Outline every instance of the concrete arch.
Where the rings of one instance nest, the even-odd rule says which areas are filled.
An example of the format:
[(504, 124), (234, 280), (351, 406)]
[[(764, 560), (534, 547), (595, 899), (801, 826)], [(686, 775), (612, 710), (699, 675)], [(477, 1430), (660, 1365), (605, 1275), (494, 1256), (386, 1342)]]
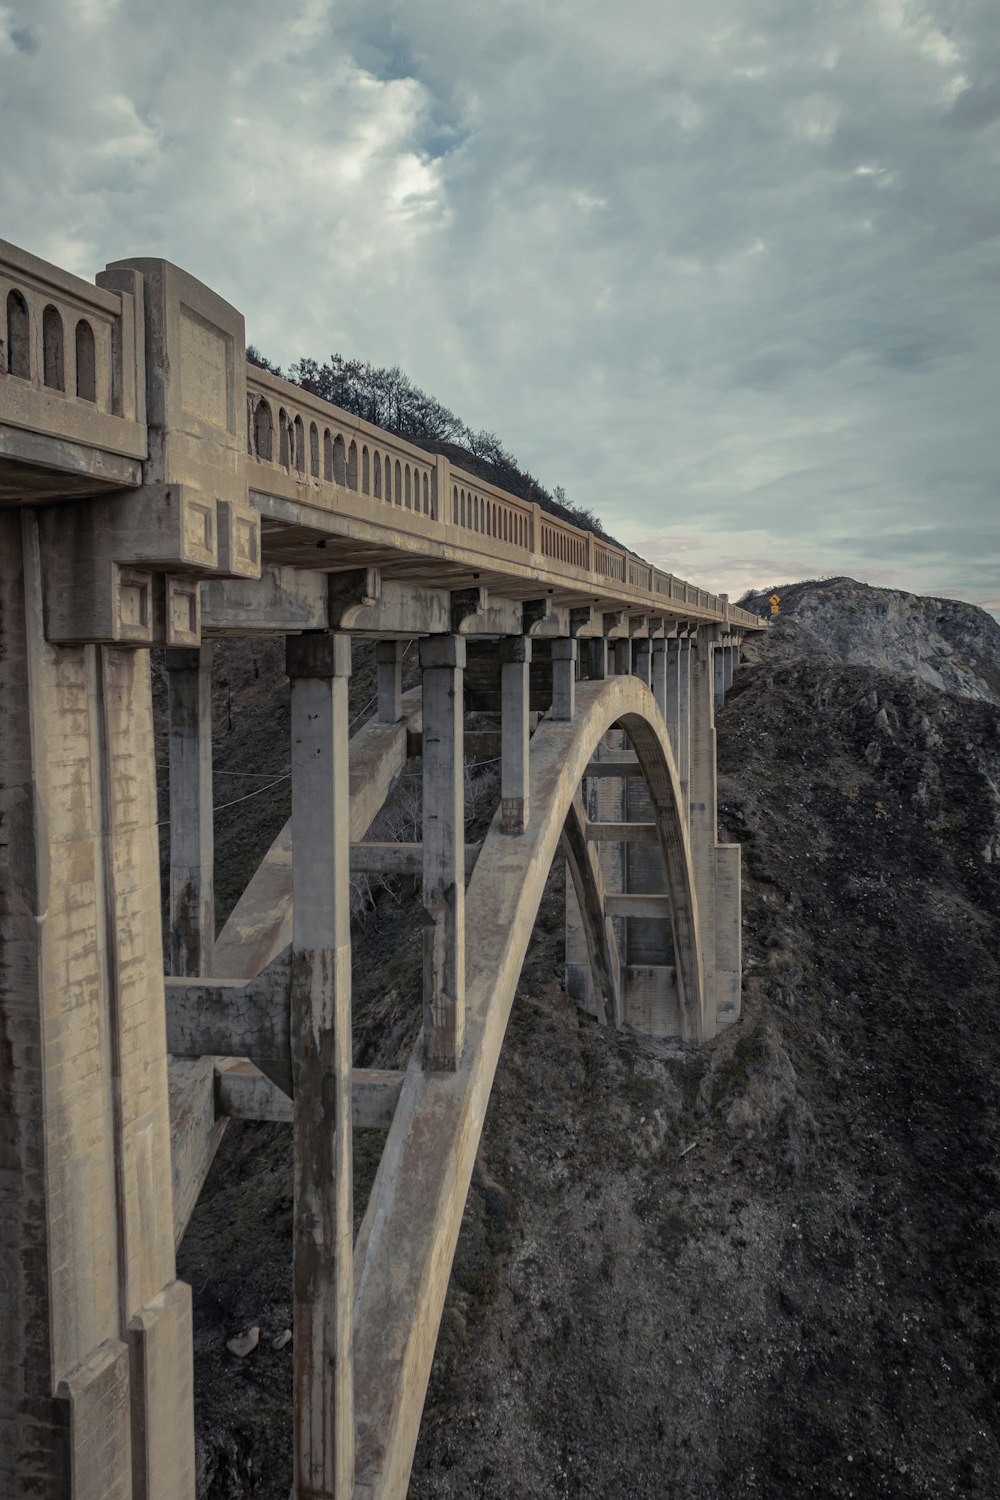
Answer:
[(464, 921), (477, 940), (466, 947), (466, 1012), (464, 1052), (455, 1073), (425, 1071), (421, 1043), (414, 1050), (355, 1250), (355, 1395), (358, 1490), (376, 1500), (401, 1500), (405, 1495), (450, 1271), (475, 1158), (513, 998), (546, 879), (576, 790), (603, 734), (615, 724), (626, 730), (648, 785), (678, 916), (678, 939), (687, 949), (683, 982), (685, 1025), (701, 1026), (704, 993), (692, 866), (676, 771), (665, 726), (649, 689), (632, 677), (578, 684), (576, 713), (572, 721), (543, 720), (532, 740), (530, 754), (530, 820), (523, 836), (503, 835), (497, 813), (466, 892)]

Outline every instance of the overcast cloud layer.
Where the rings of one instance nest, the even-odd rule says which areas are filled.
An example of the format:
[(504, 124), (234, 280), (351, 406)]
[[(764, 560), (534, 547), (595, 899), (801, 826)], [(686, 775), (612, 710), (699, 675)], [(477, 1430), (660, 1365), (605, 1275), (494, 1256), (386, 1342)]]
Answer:
[(123, 255), (164, 255), (203, 279), (245, 312), (249, 337), (279, 363), (336, 350), (402, 368), (474, 427), (490, 427), (538, 478), (598, 512), (612, 531), (658, 564), (734, 596), (750, 585), (846, 572), (871, 581), (1000, 606), (1000, 531), (997, 351), (1000, 347), (1000, 11), (995, 0), (624, 0), (489, 0), (283, 0), (0, 0), (0, 235), (85, 276)]

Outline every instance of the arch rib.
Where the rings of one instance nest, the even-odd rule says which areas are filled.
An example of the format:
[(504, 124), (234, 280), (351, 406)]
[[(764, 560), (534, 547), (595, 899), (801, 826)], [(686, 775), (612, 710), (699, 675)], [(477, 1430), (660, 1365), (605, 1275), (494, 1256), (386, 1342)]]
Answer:
[(477, 940), (467, 948), (465, 1049), (454, 1073), (424, 1071), (420, 1043), (414, 1051), (355, 1251), (355, 1407), (357, 1422), (357, 1476), (355, 1500), (404, 1500), (444, 1299), (475, 1157), (515, 990), (548, 873), (574, 796), (598, 741), (613, 724), (624, 728), (634, 748), (654, 806), (675, 910), (682, 1017), (685, 1034), (695, 1038), (702, 1030), (703, 983), (692, 867), (676, 772), (663, 719), (648, 688), (631, 676), (578, 685), (576, 717), (571, 721), (543, 721), (530, 744), (530, 822), (523, 836), (502, 835), (496, 816), (466, 893), (466, 921)]

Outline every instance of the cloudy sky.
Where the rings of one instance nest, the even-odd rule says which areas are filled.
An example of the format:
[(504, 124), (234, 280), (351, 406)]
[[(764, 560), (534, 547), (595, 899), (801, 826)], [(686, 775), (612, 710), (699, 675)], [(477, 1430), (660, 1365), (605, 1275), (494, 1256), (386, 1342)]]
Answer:
[(110, 258), (158, 254), (179, 263), (243, 309), (250, 338), (279, 363), (338, 351), (401, 367), (475, 428), (489, 427), (542, 482), (597, 512), (618, 536), (656, 562), (709, 587), (729, 590), (836, 573), (1000, 607), (1000, 6), (992, 0), (576, 0), (5, 0), (0, 0), (0, 235), (89, 278)]

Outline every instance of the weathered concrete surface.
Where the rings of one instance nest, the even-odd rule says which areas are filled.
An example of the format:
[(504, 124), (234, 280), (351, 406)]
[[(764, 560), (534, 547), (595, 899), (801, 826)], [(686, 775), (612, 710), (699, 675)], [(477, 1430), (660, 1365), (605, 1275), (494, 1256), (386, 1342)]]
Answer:
[(167, 652), (165, 660), (168, 686), (169, 746), (170, 861), (169, 877), (170, 972), (175, 975), (209, 975), (212, 971), (215, 930), (211, 685), (211, 645)]
[(351, 974), (349, 857), (350, 829), (348, 732), (351, 641), (344, 635), (315, 634), (288, 638), (285, 659), (291, 683), (291, 721), (293, 872), (293, 929), (289, 1023), (294, 1105), (293, 1322), (294, 1348), (293, 1458), (296, 1500), (351, 1500), (354, 1482), (353, 1328), (353, 1184)]
[[(214, 973), (247, 979), (257, 975), (291, 943), (292, 919), (292, 838), (290, 821), (281, 831), (224, 926), (215, 944)], [(360, 841), (384, 802), (394, 780), (405, 768), (407, 757), (407, 731), (420, 731), (421, 719), (420, 691), (415, 690), (403, 695), (403, 717), (398, 724), (387, 725), (371, 721), (363, 726), (350, 742), (350, 840)]]
[(544, 721), (531, 743), (531, 799), (535, 812), (522, 839), (504, 837), (495, 818), (467, 894), (466, 920), (477, 939), (467, 952), (466, 1048), (454, 1074), (424, 1071), (418, 1047), (408, 1072), (356, 1250), (355, 1393), (358, 1424), (357, 1497), (401, 1500), (405, 1493), (449, 1273), (476, 1150), (516, 983), (540, 898), (571, 801), (601, 736), (619, 721), (632, 740), (653, 796), (680, 932), (678, 951), (687, 966), (684, 985), (688, 1026), (697, 1028), (701, 1002), (697, 910), (677, 778), (665, 726), (649, 691), (629, 676), (578, 686), (578, 710), (575, 722)]
[[(190, 1324), (185, 1291), (174, 1282), (171, 1164), (162, 989), (152, 725), (148, 657), (123, 649), (49, 646), (43, 632), (41, 562), (35, 513), (0, 515), (0, 679), (6, 716), (0, 758), (3, 811), (0, 1001), (4, 1078), (0, 1098), (9, 1163), (0, 1218), (0, 1312), (7, 1342), (0, 1382), (0, 1491), (62, 1497), (70, 1471), (80, 1495), (130, 1494), (137, 1494), (188, 1500), (193, 1487)], [(121, 1401), (127, 1401), (129, 1441), (122, 1439)], [(128, 1371), (123, 1377), (118, 1345), (128, 1346)]]
[(422, 802), (423, 855), (422, 900), (426, 915), (423, 937), (423, 988), (425, 1055), (429, 1068), (454, 1069), (459, 1063), (464, 1043), (465, 985), (465, 928), (463, 705), (464, 640), (457, 636), (423, 637), (420, 643), (423, 709)]

